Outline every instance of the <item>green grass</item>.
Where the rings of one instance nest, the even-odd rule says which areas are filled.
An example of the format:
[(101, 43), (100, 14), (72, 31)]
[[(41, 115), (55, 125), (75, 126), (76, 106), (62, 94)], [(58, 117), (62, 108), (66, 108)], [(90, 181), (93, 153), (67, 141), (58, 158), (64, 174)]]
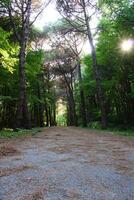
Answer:
[(88, 130), (92, 130), (93, 132), (93, 130), (98, 132), (99, 133), (105, 133), (114, 135), (125, 136), (134, 137), (134, 130), (130, 129), (126, 130), (122, 130), (107, 128), (108, 129), (94, 128), (87, 128)]
[(14, 138), (24, 136), (31, 135), (35, 135), (42, 131), (42, 128), (34, 128), (29, 130), (23, 129), (19, 129), (18, 131), (14, 131), (11, 129), (5, 129), (1, 131), (0, 132), (0, 138)]
[(116, 126), (113, 125), (108, 127), (107, 129), (102, 129), (101, 127), (101, 123), (98, 121), (93, 121), (95, 122), (90, 122), (88, 125), (88, 129), (97, 131), (97, 130), (102, 133), (108, 133), (114, 135), (126, 136), (130, 136), (134, 137), (134, 127), (128, 128), (129, 127), (124, 127), (123, 129), (123, 127), (118, 125)]
[(114, 135), (128, 136), (130, 136), (134, 137), (134, 130), (111, 130), (109, 129), (110, 132)]

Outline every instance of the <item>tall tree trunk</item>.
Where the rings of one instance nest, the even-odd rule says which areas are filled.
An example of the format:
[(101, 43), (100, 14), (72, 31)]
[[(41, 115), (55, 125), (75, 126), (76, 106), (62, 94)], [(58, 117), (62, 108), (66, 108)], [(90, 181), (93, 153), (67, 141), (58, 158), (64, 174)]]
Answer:
[(17, 116), (16, 127), (19, 128), (28, 128), (30, 127), (29, 120), (28, 108), (27, 104), (26, 89), (26, 85), (25, 68), (25, 58), (26, 44), (24, 38), (20, 39), (22, 40), (20, 46), (19, 63), (19, 97), (18, 101)]
[(17, 116), (16, 127), (30, 128), (30, 120), (29, 116), (27, 103), (26, 88), (26, 83), (25, 70), (26, 52), (26, 47), (29, 35), (30, 18), (31, 8), (31, 0), (28, 0), (27, 4), (27, 8), (26, 13), (23, 13), (22, 16), (22, 26), (20, 42), (20, 46), (19, 63), (19, 99), (17, 111)]
[(49, 125), (49, 117), (48, 108), (45, 102), (45, 109), (46, 121), (46, 127), (50, 126)]
[(84, 14), (86, 25), (88, 38), (91, 48), (91, 50), (93, 66), (94, 75), (96, 80), (97, 90), (100, 106), (101, 112), (101, 119), (103, 128), (106, 128), (107, 123), (106, 106), (105, 97), (102, 87), (101, 82), (101, 78), (98, 67), (97, 62), (97, 60), (95, 48), (93, 42), (93, 40), (90, 27), (89, 22), (89, 18), (87, 14), (85, 0), (82, 0)]
[(70, 99), (70, 95), (68, 93), (67, 96), (67, 110), (68, 114), (67, 112), (68, 116), (68, 124), (67, 122), (68, 126), (74, 126), (75, 124), (74, 119), (74, 115), (72, 109), (72, 104)]
[[(39, 102), (38, 104), (38, 108), (39, 112), (38, 110), (39, 114), (38, 118), (39, 117), (38, 121), (39, 119), (39, 126), (42, 127), (44, 126), (44, 107), (42, 102)], [(43, 96), (43, 92), (41, 87), (39, 83), (38, 82), (37, 89), (38, 93), (37, 91), (38, 95), (38, 99), (41, 101)], [(41, 79), (42, 77), (43, 76), (39, 77), (41, 76), (37, 77)]]
[(82, 83), (81, 68), (80, 62), (78, 60), (78, 75), (79, 79), (80, 91), (80, 110), (82, 121), (82, 125), (86, 127), (87, 125), (86, 113), (85, 102), (84, 91), (83, 90)]
[(70, 117), (69, 121), (71, 126), (77, 126), (78, 125), (77, 122), (77, 117), (76, 113), (75, 104), (73, 93), (73, 91), (69, 88), (68, 87), (67, 92), (68, 103), (69, 117)]
[(57, 106), (53, 105), (53, 111), (52, 109), (53, 113), (53, 126), (56, 126), (56, 107)]
[(49, 125), (51, 128), (52, 124), (52, 114), (50, 105), (48, 109), (49, 117)]

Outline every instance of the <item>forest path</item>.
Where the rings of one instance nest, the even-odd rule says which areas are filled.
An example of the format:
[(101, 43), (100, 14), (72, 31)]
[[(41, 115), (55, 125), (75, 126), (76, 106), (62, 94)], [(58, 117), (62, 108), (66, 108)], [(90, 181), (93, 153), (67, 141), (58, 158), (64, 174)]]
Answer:
[[(134, 200), (134, 138), (128, 137), (114, 136), (110, 134), (96, 132), (74, 127), (54, 127), (52, 128), (45, 128), (43, 132), (33, 137), (29, 136), (22, 138), (8, 140), (8, 146), (15, 148), (21, 153), (15, 153), (11, 155), (0, 157), (0, 200)], [(1, 145), (2, 143), (6, 141), (1, 140)]]

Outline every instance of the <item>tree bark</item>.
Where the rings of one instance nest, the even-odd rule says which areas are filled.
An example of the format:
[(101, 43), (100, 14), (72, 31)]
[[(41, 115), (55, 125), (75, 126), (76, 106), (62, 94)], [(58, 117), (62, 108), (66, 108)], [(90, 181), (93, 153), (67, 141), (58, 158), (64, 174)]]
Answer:
[(95, 48), (93, 42), (93, 40), (90, 27), (89, 23), (89, 19), (87, 14), (85, 0), (82, 0), (84, 15), (86, 24), (87, 32), (88, 39), (91, 47), (92, 60), (93, 66), (94, 75), (96, 80), (97, 90), (99, 101), (101, 112), (101, 117), (102, 127), (105, 128), (106, 128), (107, 123), (106, 106), (105, 97), (101, 84), (101, 78), (98, 67), (96, 53)]
[(75, 104), (73, 93), (73, 92), (70, 87), (69, 88), (68, 87), (66, 91), (67, 91), (68, 106), (68, 114), (69, 118), (68, 122), (69, 120), (69, 125), (72, 126), (77, 126), (78, 125), (77, 122), (77, 117), (76, 113)]
[(19, 64), (19, 100), (18, 104), (17, 113), (16, 127), (19, 128), (30, 128), (30, 120), (28, 110), (27, 100), (26, 91), (26, 83), (25, 70), (26, 52), (26, 47), (29, 35), (30, 18), (31, 8), (31, 0), (28, 0), (27, 4), (27, 8), (26, 13), (22, 13), (22, 24), (20, 44)]
[(82, 124), (85, 128), (87, 125), (86, 110), (85, 103), (85, 98), (83, 89), (82, 84), (81, 68), (81, 66), (79, 60), (78, 62), (78, 75), (79, 79), (80, 91), (80, 111), (82, 122)]
[(25, 68), (25, 49), (26, 51), (25, 41), (22, 41), (21, 43), (19, 59), (19, 95), (17, 113), (16, 128), (30, 128), (29, 119), (28, 109), (27, 102), (26, 89), (26, 85)]
[(72, 88), (70, 86), (70, 84), (69, 84), (65, 74), (64, 75), (64, 79), (66, 84), (68, 96), (69, 109), (70, 113), (70, 119), (71, 117), (70, 122), (71, 127), (73, 125), (77, 126), (78, 125), (77, 122), (77, 118), (75, 106), (75, 102)]

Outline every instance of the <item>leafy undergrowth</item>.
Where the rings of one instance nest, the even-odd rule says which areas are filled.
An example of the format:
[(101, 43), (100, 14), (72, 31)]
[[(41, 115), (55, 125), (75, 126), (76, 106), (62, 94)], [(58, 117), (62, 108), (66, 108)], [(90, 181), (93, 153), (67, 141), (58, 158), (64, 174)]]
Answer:
[(32, 136), (37, 134), (43, 130), (42, 128), (34, 128), (29, 130), (25, 129), (19, 129), (16, 131), (11, 130), (13, 129), (4, 129), (1, 131), (0, 132), (0, 138), (12, 138), (19, 137), (23, 136), (32, 135)]
[(88, 129), (98, 131), (102, 133), (107, 133), (115, 135), (128, 136), (134, 136), (134, 128), (129, 128), (122, 126), (124, 127), (120, 126), (116, 126), (118, 127), (112, 126), (107, 127), (109, 128), (103, 129), (101, 127), (101, 123), (97, 121), (95, 121), (88, 124)]

